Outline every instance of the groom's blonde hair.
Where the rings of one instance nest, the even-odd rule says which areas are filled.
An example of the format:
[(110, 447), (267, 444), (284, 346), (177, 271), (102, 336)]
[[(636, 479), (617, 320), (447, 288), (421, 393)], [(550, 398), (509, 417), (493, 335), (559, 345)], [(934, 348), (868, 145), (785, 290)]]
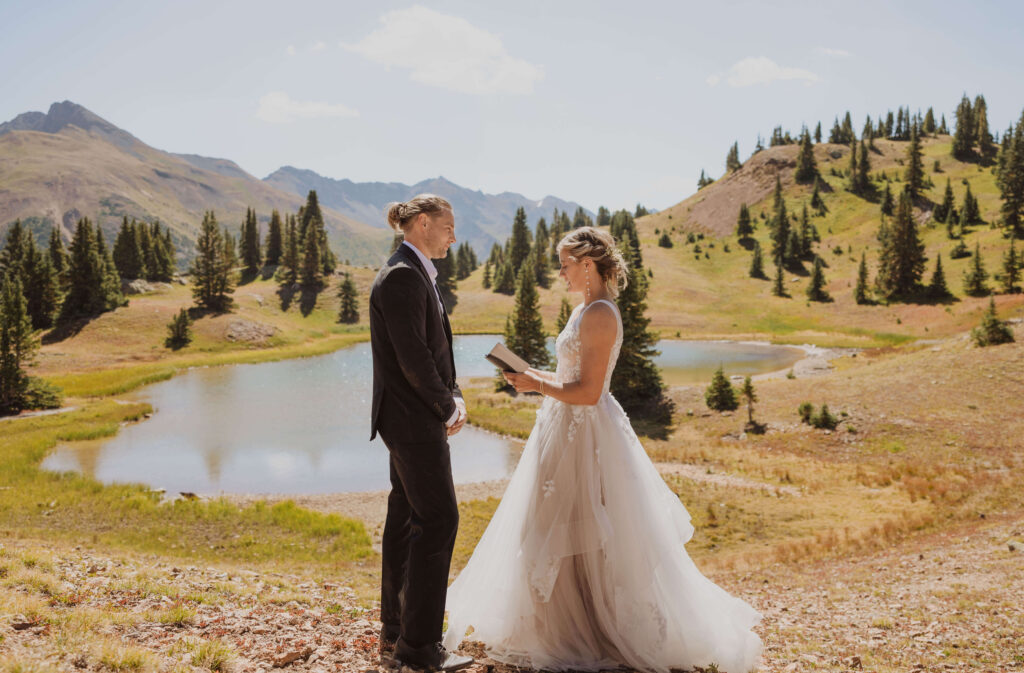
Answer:
[(421, 213), (425, 213), (431, 216), (435, 216), (445, 212), (453, 211), (451, 204), (443, 198), (437, 195), (424, 193), (416, 196), (406, 202), (393, 202), (388, 205), (386, 211), (388, 224), (397, 232), (404, 232), (411, 222)]

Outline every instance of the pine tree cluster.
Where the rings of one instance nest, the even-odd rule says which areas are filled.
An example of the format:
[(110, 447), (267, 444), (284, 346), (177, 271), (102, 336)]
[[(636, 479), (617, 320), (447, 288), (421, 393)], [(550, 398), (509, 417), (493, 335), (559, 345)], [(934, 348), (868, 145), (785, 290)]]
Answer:
[(142, 279), (153, 282), (171, 282), (175, 269), (174, 248), (169, 228), (162, 228), (159, 222), (149, 224), (133, 220), (129, 221), (125, 215), (113, 246), (113, 259), (121, 280)]

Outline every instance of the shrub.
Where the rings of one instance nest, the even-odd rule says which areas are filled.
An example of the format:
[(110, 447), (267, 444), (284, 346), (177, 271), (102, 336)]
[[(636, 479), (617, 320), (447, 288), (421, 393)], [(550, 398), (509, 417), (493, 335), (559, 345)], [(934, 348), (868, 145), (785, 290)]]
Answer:
[(192, 322), (186, 309), (182, 308), (176, 316), (168, 325), (168, 335), (165, 341), (165, 346), (174, 350), (177, 350), (187, 345), (191, 342), (192, 338), (191, 326)]
[(989, 307), (983, 315), (981, 324), (976, 328), (972, 330), (971, 335), (975, 343), (980, 347), (1010, 343), (1015, 341), (1013, 333), (1008, 324), (998, 319), (995, 309), (994, 299), (990, 299)]
[(834, 430), (838, 424), (838, 420), (828, 410), (827, 404), (823, 404), (819, 412), (811, 417), (810, 424), (817, 429), (823, 429)]
[(731, 411), (737, 409), (739, 405), (739, 401), (735, 390), (724, 374), (723, 368), (720, 366), (714, 375), (711, 383), (705, 391), (705, 400), (708, 407), (713, 410), (720, 411)]
[(804, 402), (798, 406), (798, 413), (803, 423), (810, 423), (814, 408), (812, 403)]

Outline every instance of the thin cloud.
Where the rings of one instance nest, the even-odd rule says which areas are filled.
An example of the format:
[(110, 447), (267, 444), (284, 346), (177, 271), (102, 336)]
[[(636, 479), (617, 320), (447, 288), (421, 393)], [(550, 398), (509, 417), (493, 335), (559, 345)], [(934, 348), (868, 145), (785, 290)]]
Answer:
[(821, 54), (828, 56), (843, 58), (847, 58), (854, 55), (850, 52), (843, 49), (823, 47), (819, 47), (816, 51)]
[(310, 50), (313, 52), (317, 52), (324, 51), (327, 47), (326, 43), (322, 41), (319, 41), (311, 46)]
[(359, 112), (343, 104), (333, 104), (322, 102), (292, 100), (286, 92), (275, 91), (268, 93), (260, 98), (258, 109), (256, 113), (257, 118), (270, 123), (288, 123), (300, 120), (331, 118), (357, 117)]
[(462, 18), (444, 14), (419, 6), (387, 12), (380, 18), (381, 26), (355, 44), (342, 43), (342, 47), (387, 67), (408, 69), (412, 80), (426, 85), (463, 93), (480, 95), (493, 94), (529, 95), (544, 75), (544, 68), (508, 54), (499, 36), (477, 27)]
[(781, 66), (768, 58), (762, 57), (748, 57), (734, 64), (724, 73), (714, 73), (705, 80), (709, 86), (716, 86), (723, 80), (732, 87), (745, 87), (759, 84), (766, 85), (776, 81), (795, 80), (802, 81), (808, 86), (820, 80), (817, 75), (805, 69)]
[(293, 45), (288, 45), (286, 49), (287, 54), (290, 56), (295, 56), (297, 52), (296, 47)]

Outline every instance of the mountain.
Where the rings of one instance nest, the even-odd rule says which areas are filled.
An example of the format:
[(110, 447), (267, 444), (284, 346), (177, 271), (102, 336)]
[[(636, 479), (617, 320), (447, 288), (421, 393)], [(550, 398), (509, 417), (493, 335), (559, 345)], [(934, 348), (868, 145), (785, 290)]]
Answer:
[[(189, 257), (204, 210), (214, 210), (219, 222), (237, 231), (248, 207), (254, 207), (265, 227), (273, 208), (285, 213), (297, 212), (307, 195), (283, 190), (252, 176), (231, 161), (188, 154), (173, 154), (156, 149), (76, 103), (66, 101), (53, 104), (47, 113), (28, 112), (0, 125), (0, 234), (16, 219), (21, 219), (44, 241), (53, 225), (60, 227), (67, 241), (79, 217), (88, 216), (98, 221), (110, 243), (123, 215), (149, 221), (158, 220), (170, 228), (180, 259)], [(331, 244), (340, 259), (359, 264), (378, 264), (385, 256), (392, 236), (326, 206), (323, 210)]]
[[(264, 178), (264, 182), (291, 193), (304, 195), (314, 188), (321, 203), (349, 217), (390, 231), (386, 222), (385, 211), (387, 204), (396, 201), (404, 201), (419, 193), (432, 193), (447, 198), (456, 212), (457, 238), (470, 243), (479, 256), (485, 256), (494, 243), (503, 243), (511, 232), (512, 223), (516, 210), (522, 206), (525, 210), (531, 228), (541, 216), (550, 221), (554, 209), (574, 213), (580, 204), (548, 196), (537, 202), (519, 194), (508, 192), (492, 195), (462, 187), (442, 177), (422, 181), (413, 185), (394, 182), (374, 182), (358, 183), (345, 179), (338, 180), (322, 176), (312, 171), (285, 166)], [(586, 211), (593, 218), (594, 213)]]

